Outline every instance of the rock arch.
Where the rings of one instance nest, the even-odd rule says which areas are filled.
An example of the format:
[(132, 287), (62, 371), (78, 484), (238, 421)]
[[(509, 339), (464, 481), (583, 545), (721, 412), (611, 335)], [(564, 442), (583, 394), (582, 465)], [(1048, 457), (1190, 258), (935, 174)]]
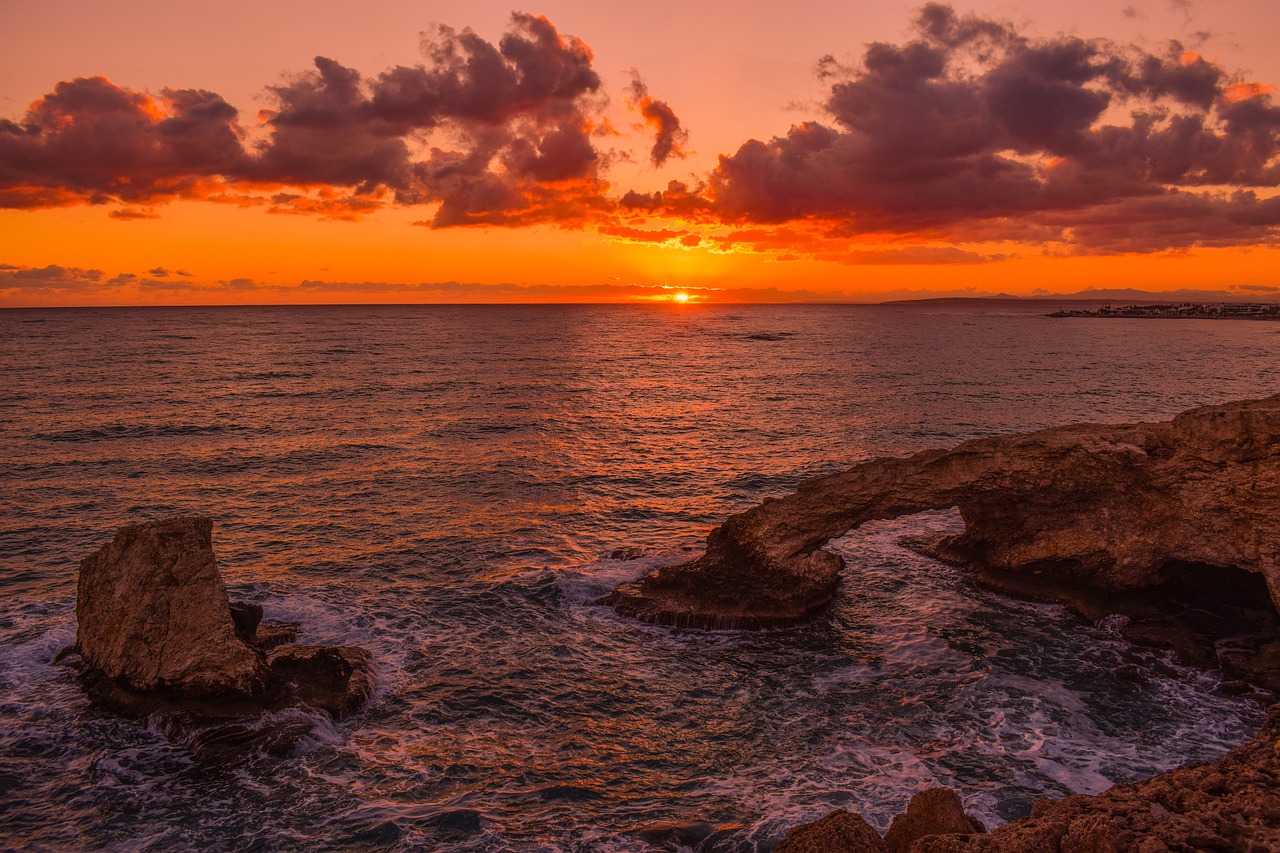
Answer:
[(1140, 589), (1161, 583), (1163, 567), (1174, 562), (1263, 573), (1275, 608), (1280, 611), (1280, 396), (1189, 410), (1166, 422), (1119, 425), (1071, 425), (1019, 435), (971, 440), (950, 449), (925, 450), (908, 457), (875, 459), (838, 473), (804, 481), (794, 493), (730, 517), (708, 536), (705, 554), (690, 562), (663, 568), (619, 588), (599, 601), (640, 620), (680, 626), (755, 628), (783, 625), (803, 620), (832, 601), (844, 562), (822, 546), (865, 522), (956, 506), (966, 529), (938, 546), (944, 555), (988, 568), (1037, 573), (1107, 591)]

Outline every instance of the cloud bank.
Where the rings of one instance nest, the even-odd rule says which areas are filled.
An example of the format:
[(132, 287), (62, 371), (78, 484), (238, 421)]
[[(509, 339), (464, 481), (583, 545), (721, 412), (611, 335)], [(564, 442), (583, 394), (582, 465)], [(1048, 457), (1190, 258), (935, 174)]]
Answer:
[[(267, 88), (275, 107), (257, 115), (264, 137), (253, 141), (234, 107), (207, 91), (165, 89), (157, 96), (122, 88), (101, 77), (67, 80), (32, 105), (21, 122), (0, 121), (0, 206), (32, 208), (82, 203), (155, 204), (177, 199), (246, 200), (272, 204), (275, 210), (350, 219), (386, 204), (439, 204), (432, 224), (438, 227), (468, 224), (514, 225), (576, 219), (606, 205), (600, 173), (606, 158), (592, 141), (605, 101), (590, 49), (579, 39), (562, 37), (548, 19), (518, 12), (498, 44), (442, 25), (423, 45), (428, 63), (391, 68), (370, 79), (330, 58), (316, 57), (314, 69)], [(325, 190), (319, 197), (286, 189)]]
[[(767, 141), (749, 139), (699, 179), (672, 182), (661, 193), (611, 187), (605, 177), (616, 155), (600, 145), (612, 133), (604, 116), (607, 97), (590, 48), (543, 18), (518, 12), (498, 43), (443, 26), (423, 42), (424, 63), (390, 68), (371, 78), (328, 58), (266, 90), (273, 104), (249, 125), (216, 92), (167, 88), (154, 95), (122, 88), (99, 76), (60, 82), (18, 121), (0, 120), (0, 207), (27, 208), (110, 203), (119, 220), (154, 218), (156, 205), (183, 198), (263, 205), (273, 212), (354, 220), (389, 205), (434, 207), (422, 223), (437, 228), (474, 225), (514, 227), (545, 223), (593, 229), (623, 239), (726, 251), (747, 250), (858, 263), (966, 263), (1000, 256), (994, 244), (1065, 254), (1169, 251), (1198, 246), (1275, 245), (1280, 230), (1280, 112), (1271, 87), (1253, 83), (1175, 42), (1158, 52), (1073, 35), (1033, 36), (1008, 23), (930, 3), (920, 10), (904, 43), (870, 43), (852, 68), (825, 57), (818, 66), (829, 87), (820, 113)], [(637, 73), (625, 98), (653, 138), (647, 159), (656, 168), (684, 157), (688, 131), (669, 104), (652, 96)]]
[(755, 223), (820, 222), (835, 234), (918, 234), (953, 241), (1009, 240), (1060, 244), (1076, 252), (1149, 251), (1200, 245), (1235, 245), (1274, 241), (1280, 220), (1280, 200), (1272, 192), (1280, 181), (1280, 110), (1267, 87), (1245, 83), (1175, 42), (1162, 55), (1072, 35), (1032, 39), (1004, 22), (957, 14), (948, 5), (928, 4), (916, 17), (914, 38), (902, 45), (870, 44), (858, 69), (845, 72), (828, 57), (823, 70), (835, 78), (825, 104), (831, 121), (808, 120), (766, 143), (753, 139), (720, 160), (710, 179), (709, 195), (723, 219)]

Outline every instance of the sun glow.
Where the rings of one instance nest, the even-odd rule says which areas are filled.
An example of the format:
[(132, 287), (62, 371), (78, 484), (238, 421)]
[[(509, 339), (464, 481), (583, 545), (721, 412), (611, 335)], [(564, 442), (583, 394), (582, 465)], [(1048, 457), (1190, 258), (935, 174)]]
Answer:
[(688, 293), (681, 291), (672, 295), (673, 300), (678, 303), (685, 303), (689, 301), (690, 297)]

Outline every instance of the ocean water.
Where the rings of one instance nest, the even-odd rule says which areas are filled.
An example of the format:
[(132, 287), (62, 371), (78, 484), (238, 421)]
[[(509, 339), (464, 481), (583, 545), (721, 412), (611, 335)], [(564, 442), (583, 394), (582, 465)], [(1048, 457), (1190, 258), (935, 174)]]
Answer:
[[(956, 529), (954, 513), (932, 513), (867, 526), (834, 543), (849, 563), (838, 601), (804, 627), (759, 633), (682, 631), (634, 623), (590, 603), (617, 583), (691, 555), (718, 521), (806, 478), (869, 458), (1069, 422), (1162, 419), (1188, 407), (1280, 391), (1280, 324), (1240, 322), (1050, 319), (1017, 302), (888, 306), (467, 306), (53, 310), (0, 311), (0, 848), (141, 850), (770, 851), (788, 827), (845, 806), (883, 829), (917, 789), (948, 784), (990, 826), (1026, 814), (1032, 797), (1096, 791), (1189, 761), (1212, 759), (1250, 736), (1263, 716), (1256, 704), (1216, 693), (1217, 680), (1120, 641), (1115, 623), (1082, 624), (1054, 606), (1017, 602), (972, 587), (961, 572), (905, 550), (899, 540)], [(74, 636), (75, 566), (122, 525), (181, 513), (213, 517), (215, 550), (233, 596), (262, 603), (268, 618), (301, 621), (304, 641), (364, 645), (377, 660), (377, 699), (355, 718), (323, 729), (293, 756), (213, 769), (198, 766), (160, 727), (114, 720), (89, 709), (70, 672), (49, 662)], [(1143, 669), (1146, 681), (1119, 680), (1112, 672), (1130, 663)], [(638, 560), (610, 559), (617, 547), (639, 549)]]

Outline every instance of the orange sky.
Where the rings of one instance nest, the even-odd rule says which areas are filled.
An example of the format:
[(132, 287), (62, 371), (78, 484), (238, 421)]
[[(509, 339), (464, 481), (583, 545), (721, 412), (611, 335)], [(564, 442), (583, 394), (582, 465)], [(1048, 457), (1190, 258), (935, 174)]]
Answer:
[(1280, 63), (1269, 41), (1280, 28), (1277, 4), (1233, 1), (1133, 4), (886, 6), (862, 10), (849, 3), (650, 3), (644, 16), (583, 2), (548, 3), (526, 16), (496, 3), (381, 3), (374, 12), (339, 3), (226, 3), (217, 16), (160, 3), (100, 4), (10, 1), (0, 13), (0, 226), (0, 306), (122, 304), (505, 301), (627, 301), (688, 295), (709, 301), (858, 300), (953, 295), (1072, 293), (1088, 289), (1220, 291), (1239, 298), (1279, 299), (1280, 108), (1268, 83), (1280, 81)]

